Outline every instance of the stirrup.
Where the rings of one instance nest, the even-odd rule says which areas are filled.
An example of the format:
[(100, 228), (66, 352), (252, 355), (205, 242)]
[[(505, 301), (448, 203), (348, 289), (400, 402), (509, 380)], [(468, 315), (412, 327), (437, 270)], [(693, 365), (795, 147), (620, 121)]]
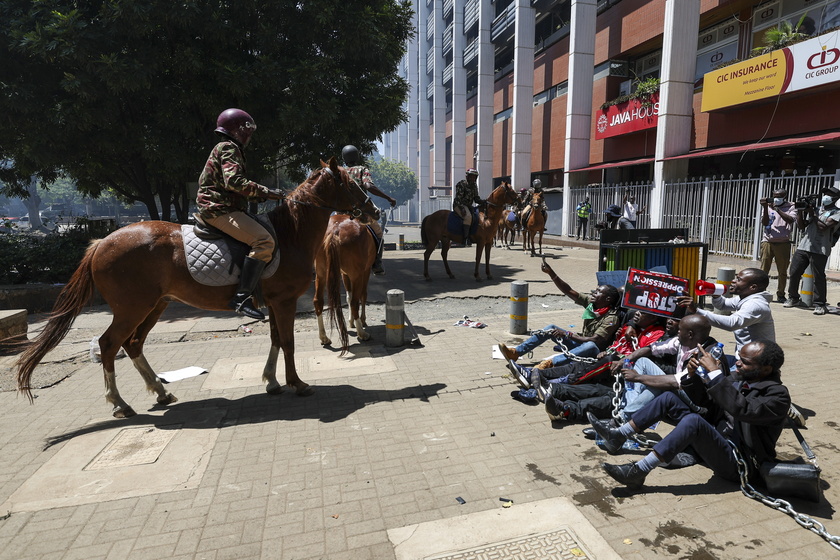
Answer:
[(264, 321), (266, 316), (262, 312), (250, 305), (252, 300), (250, 296), (241, 302), (236, 302), (235, 298), (230, 303), (235, 312), (253, 319)]

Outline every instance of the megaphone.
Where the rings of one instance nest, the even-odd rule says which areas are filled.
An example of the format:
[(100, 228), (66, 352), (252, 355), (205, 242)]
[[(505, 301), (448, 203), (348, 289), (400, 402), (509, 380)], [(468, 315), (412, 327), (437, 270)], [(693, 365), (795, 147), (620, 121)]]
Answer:
[(695, 293), (699, 296), (718, 295), (722, 295), (727, 291), (727, 286), (721, 284), (708, 282), (704, 280), (700, 279), (695, 282)]

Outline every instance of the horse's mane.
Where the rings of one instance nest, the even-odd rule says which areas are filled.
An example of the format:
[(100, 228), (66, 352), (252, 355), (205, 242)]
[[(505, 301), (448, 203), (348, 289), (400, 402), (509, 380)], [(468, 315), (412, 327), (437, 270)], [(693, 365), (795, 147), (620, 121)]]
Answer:
[[(313, 212), (319, 212), (323, 210), (304, 204), (299, 204), (293, 201), (311, 202), (313, 204), (324, 204), (324, 202), (313, 195), (312, 191), (321, 175), (323, 167), (312, 170), (306, 179), (293, 190), (280, 205), (269, 211), (268, 215), (280, 239), (285, 239), (293, 242), (297, 240), (301, 224), (305, 222), (308, 215)], [(346, 175), (346, 170), (339, 167), (343, 179)]]

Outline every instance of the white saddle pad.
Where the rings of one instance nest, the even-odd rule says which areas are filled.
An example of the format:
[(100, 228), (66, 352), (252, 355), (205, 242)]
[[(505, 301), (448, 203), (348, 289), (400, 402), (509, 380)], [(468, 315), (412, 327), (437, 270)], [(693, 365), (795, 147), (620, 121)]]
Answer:
[[(224, 286), (238, 284), (241, 268), (237, 265), (231, 267), (232, 255), (226, 239), (220, 239), (209, 241), (198, 238), (195, 234), (191, 224), (183, 224), (181, 228), (187, 264), (190, 274), (198, 283), (209, 286)], [(279, 266), (279, 262), (276, 253), (265, 269), (262, 278), (267, 278), (273, 275)]]

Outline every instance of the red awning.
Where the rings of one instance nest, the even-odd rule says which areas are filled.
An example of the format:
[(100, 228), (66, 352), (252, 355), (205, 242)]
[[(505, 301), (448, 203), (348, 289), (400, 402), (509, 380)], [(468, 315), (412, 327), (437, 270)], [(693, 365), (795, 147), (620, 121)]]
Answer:
[(644, 164), (653, 162), (655, 158), (651, 157), (649, 158), (645, 158), (634, 160), (626, 160), (601, 164), (600, 164), (578, 169), (570, 170), (570, 172), (580, 172), (598, 170), (611, 168), (628, 166)]
[(687, 154), (664, 158), (664, 160), (673, 160), (689, 158), (702, 157), (759, 150), (765, 150), (769, 149), (802, 144), (822, 143), (840, 139), (840, 132), (832, 132), (817, 135), (798, 137), (794, 137), (776, 140), (716, 148), (695, 151)]

